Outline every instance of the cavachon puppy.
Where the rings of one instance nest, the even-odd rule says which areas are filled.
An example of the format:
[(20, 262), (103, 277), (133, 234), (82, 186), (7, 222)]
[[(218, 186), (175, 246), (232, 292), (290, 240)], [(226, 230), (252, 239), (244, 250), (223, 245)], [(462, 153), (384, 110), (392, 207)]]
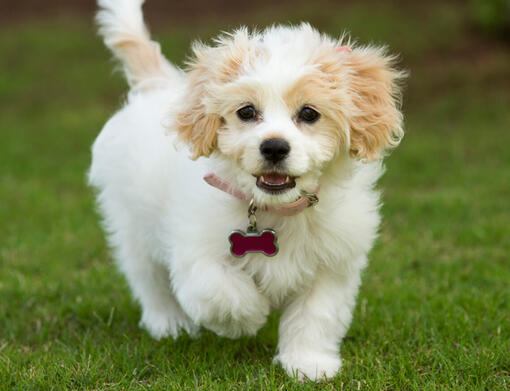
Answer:
[(211, 46), (196, 42), (186, 70), (179, 69), (164, 58), (157, 43), (151, 41), (142, 19), (142, 0), (99, 0), (97, 19), (105, 43), (122, 63), (130, 88), (126, 104), (107, 123), (93, 145), (89, 181), (97, 190), (97, 200), (116, 259), (142, 309), (141, 325), (156, 339), (171, 336), (176, 339), (182, 331), (196, 336), (201, 326), (228, 338), (257, 334), (272, 309), (281, 309), (279, 339), (275, 360), (291, 375), (316, 380), (333, 377), (341, 367), (339, 346), (350, 324), (363, 268), (377, 233), (379, 222), (379, 194), (373, 187), (383, 171), (381, 159), (403, 136), (399, 85), (405, 74), (394, 68), (394, 57), (387, 55), (383, 48), (356, 45), (322, 35), (306, 23), (294, 27), (278, 26), (252, 32), (244, 28), (218, 37)]

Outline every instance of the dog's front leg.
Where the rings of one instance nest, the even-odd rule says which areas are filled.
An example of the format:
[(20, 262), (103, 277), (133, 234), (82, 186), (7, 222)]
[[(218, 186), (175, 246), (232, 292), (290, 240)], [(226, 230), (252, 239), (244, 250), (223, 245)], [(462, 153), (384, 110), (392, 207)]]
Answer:
[(341, 367), (342, 363), (339, 353), (340, 343), (348, 329), (351, 319), (360, 280), (360, 270), (356, 269), (348, 274), (337, 274), (329, 270), (324, 270), (319, 272), (311, 288), (299, 295), (285, 308), (280, 321), (278, 351), (275, 361), (280, 363), (290, 376), (297, 375), (300, 380), (307, 378), (314, 380), (333, 377)]
[(260, 293), (251, 277), (238, 267), (230, 264), (225, 260), (219, 260), (206, 259), (185, 263), (181, 263), (180, 267), (172, 267), (172, 279), (176, 296), (185, 312), (197, 323), (213, 331), (219, 335), (231, 338), (235, 338), (244, 335), (254, 335), (265, 322), (270, 309), (270, 305), (268, 299)]

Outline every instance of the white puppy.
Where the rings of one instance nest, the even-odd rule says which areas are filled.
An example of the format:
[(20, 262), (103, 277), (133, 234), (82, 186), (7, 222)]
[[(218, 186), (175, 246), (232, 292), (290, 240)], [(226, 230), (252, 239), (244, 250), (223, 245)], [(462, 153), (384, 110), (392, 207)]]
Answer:
[[(195, 335), (201, 325), (225, 337), (253, 336), (264, 324), (271, 309), (282, 309), (276, 359), (289, 374), (314, 379), (334, 376), (340, 368), (339, 345), (350, 325), (361, 273), (377, 233), (379, 221), (379, 197), (373, 186), (383, 171), (380, 160), (386, 150), (397, 145), (402, 136), (398, 81), (405, 75), (392, 68), (393, 60), (382, 48), (349, 46), (323, 35), (304, 23), (296, 27), (272, 27), (260, 32), (249, 32), (244, 28), (217, 38), (213, 47), (198, 43), (193, 46), (194, 57), (185, 73), (164, 59), (157, 44), (150, 41), (141, 13), (142, 0), (98, 0), (101, 9), (97, 16), (106, 44), (122, 62), (131, 88), (126, 105), (110, 119), (93, 145), (90, 182), (98, 191), (98, 203), (119, 265), (143, 309), (141, 324), (154, 338), (177, 337), (182, 330)], [(258, 229), (271, 228), (278, 236), (279, 252), (271, 258), (261, 253), (249, 253), (242, 257), (232, 256), (228, 237), (231, 231), (248, 227), (248, 201), (254, 199)], [(213, 173), (217, 188), (203, 181), (207, 173)], [(312, 203), (315, 194), (320, 201), (306, 209), (294, 205)]]

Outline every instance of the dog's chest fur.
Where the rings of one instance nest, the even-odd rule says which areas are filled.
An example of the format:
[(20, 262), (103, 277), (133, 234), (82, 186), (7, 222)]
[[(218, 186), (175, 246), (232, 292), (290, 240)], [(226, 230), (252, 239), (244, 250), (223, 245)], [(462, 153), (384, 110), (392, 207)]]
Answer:
[[(361, 194), (361, 188), (360, 193), (352, 192), (339, 197), (343, 204), (338, 206), (334, 212), (326, 205), (318, 205), (313, 209), (306, 210), (296, 217), (281, 217), (262, 214), (259, 218), (259, 228), (274, 228), (278, 233), (279, 253), (274, 257), (266, 257), (260, 254), (249, 254), (241, 261), (234, 259), (233, 263), (239, 262), (252, 277), (261, 291), (268, 297), (275, 308), (299, 293), (311, 287), (320, 268), (326, 265), (341, 274), (348, 274), (350, 269), (362, 267), (365, 260), (363, 255), (371, 246), (376, 234), (376, 229), (379, 219), (377, 208), (377, 194)], [(360, 198), (366, 201), (365, 208), (355, 208), (353, 204)], [(367, 233), (360, 238), (360, 233), (351, 227), (353, 222), (359, 227)], [(330, 195), (322, 193), (326, 203)]]
[(248, 254), (242, 262), (246, 271), (251, 275), (259, 288), (271, 301), (276, 308), (288, 297), (310, 285), (316, 272), (319, 257), (306, 244), (313, 234), (309, 228), (308, 218), (303, 217), (292, 218), (293, 224), (286, 222), (270, 226), (277, 231), (278, 238), (279, 252), (275, 257), (266, 257), (260, 254)]

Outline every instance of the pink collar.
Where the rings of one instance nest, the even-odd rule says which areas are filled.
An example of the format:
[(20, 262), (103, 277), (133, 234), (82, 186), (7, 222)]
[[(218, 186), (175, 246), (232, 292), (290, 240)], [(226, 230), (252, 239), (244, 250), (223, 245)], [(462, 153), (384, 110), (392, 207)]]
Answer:
[[(315, 205), (318, 201), (317, 194), (313, 193), (311, 194), (306, 194), (302, 196), (294, 202), (277, 207), (270, 206), (260, 207), (257, 209), (282, 215), (283, 216), (292, 216), (297, 214), (309, 207)], [(252, 198), (247, 196), (238, 189), (233, 188), (231, 184), (219, 177), (213, 173), (209, 173), (204, 176), (205, 182), (212, 186), (248, 203)]]
[(341, 46), (336, 49), (337, 52), (352, 52), (351, 48), (345, 45), (343, 46)]

